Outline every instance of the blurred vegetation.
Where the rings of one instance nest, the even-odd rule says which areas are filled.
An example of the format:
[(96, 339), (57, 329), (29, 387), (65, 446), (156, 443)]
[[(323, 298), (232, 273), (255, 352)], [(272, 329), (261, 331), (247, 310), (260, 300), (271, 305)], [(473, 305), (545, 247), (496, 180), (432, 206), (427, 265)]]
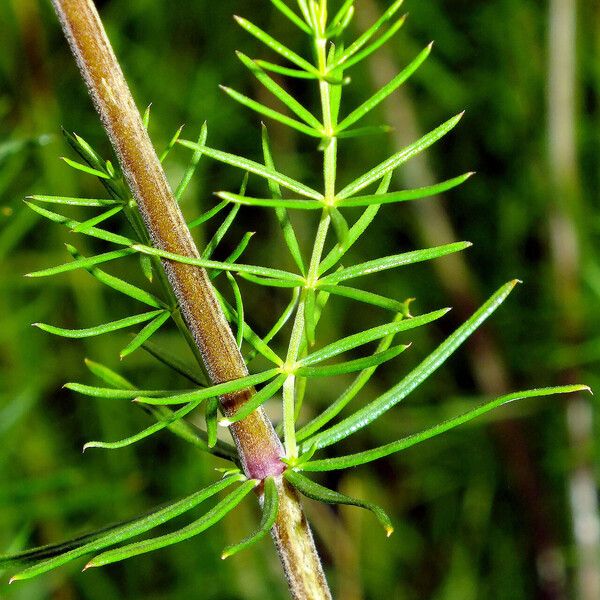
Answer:
[[(406, 370), (486, 295), (514, 276), (525, 282), (478, 337), (417, 393), (366, 432), (344, 442), (342, 450), (362, 449), (390, 441), (464, 409), (486, 393), (578, 380), (598, 389), (600, 352), (600, 262), (598, 236), (600, 229), (600, 1), (579, 2), (574, 66), (552, 65), (550, 47), (560, 43), (563, 19), (549, 36), (552, 9), (575, 10), (575, 0), (518, 0), (406, 2), (410, 17), (396, 43), (375, 55), (368, 67), (356, 70), (346, 96), (346, 109), (368, 95), (378, 77), (405, 64), (432, 39), (437, 42), (431, 59), (377, 114), (395, 128), (391, 136), (348, 140), (342, 145), (339, 166), (342, 180), (384, 157), (413, 132), (426, 131), (466, 107), (467, 113), (459, 128), (429, 152), (427, 159), (400, 172), (395, 185), (441, 179), (475, 168), (479, 175), (442, 199), (424, 200), (419, 207), (389, 206), (355, 252), (367, 258), (418, 246), (423, 239), (443, 240), (450, 222), (457, 238), (474, 241), (465, 264), (446, 259), (436, 266), (414, 266), (379, 279), (375, 286), (391, 297), (415, 296), (419, 311), (452, 304), (456, 314), (415, 337)], [(23, 279), (22, 273), (66, 261), (64, 245), (73, 235), (39, 218), (21, 202), (30, 193), (94, 196), (103, 191), (87, 177), (78, 177), (58, 157), (69, 152), (59, 129), (74, 130), (110, 156), (110, 150), (48, 2), (44, 0), (0, 0), (0, 332), (0, 551), (56, 541), (83, 530), (128, 517), (206, 484), (217, 464), (165, 433), (123, 450), (80, 452), (89, 439), (118, 439), (148, 423), (139, 410), (78, 396), (60, 388), (65, 381), (91, 381), (82, 359), (92, 357), (158, 389), (173, 384), (172, 375), (141, 351), (118, 363), (126, 334), (109, 335), (89, 342), (52, 337), (28, 326), (36, 320), (80, 327), (123, 315), (121, 299), (79, 271), (43, 281)], [(388, 509), (398, 528), (387, 541), (368, 515), (350, 507), (336, 510), (306, 502), (336, 597), (345, 599), (590, 598), (600, 576), (595, 483), (598, 467), (592, 404), (586, 399), (555, 398), (524, 402), (374, 466), (328, 477), (341, 491), (374, 499)], [(261, 94), (233, 53), (235, 49), (268, 58), (265, 50), (234, 26), (231, 13), (245, 15), (294, 44), (302, 38), (265, 2), (114, 0), (97, 3), (140, 108), (152, 102), (151, 136), (161, 148), (182, 122), (190, 139), (208, 119), (210, 145), (260, 159), (260, 124), (256, 116), (223, 96), (216, 84), (233, 84), (253, 97)], [(77, 599), (286, 598), (286, 592), (271, 542), (224, 562), (219, 558), (224, 539), (233, 542), (257, 520), (257, 510), (249, 501), (216, 528), (188, 542), (117, 565), (80, 574), (73, 565), (25, 584), (0, 585), (0, 597), (14, 600)], [(319, 174), (313, 146), (274, 124), (270, 128), (280, 170), (308, 181)], [(238, 173), (203, 159), (182, 208), (189, 217), (214, 202), (210, 191), (239, 187)], [(256, 231), (246, 261), (278, 265), (283, 254), (276, 223), (249, 207), (237, 226)], [(246, 299), (249, 322), (259, 331), (287, 296), (257, 287)], [(357, 317), (342, 299), (324, 317), (324, 337), (350, 333)], [(373, 380), (363, 397), (371, 398), (400, 378), (390, 367)], [(360, 0), (355, 27), (360, 27), (386, 3)], [(574, 98), (572, 126), (560, 127), (568, 104), (556, 91), (556, 77)], [(323, 388), (306, 402), (306, 413), (333, 400), (338, 389)], [(190, 153), (180, 149), (168, 161), (166, 173), (176, 181)], [(297, 93), (314, 103), (314, 88), (292, 80)], [(174, 330), (159, 333), (162, 342), (181, 352)], [(376, 316), (366, 309), (359, 316), (369, 325)], [(558, 151), (572, 144), (574, 152), (564, 160)]]

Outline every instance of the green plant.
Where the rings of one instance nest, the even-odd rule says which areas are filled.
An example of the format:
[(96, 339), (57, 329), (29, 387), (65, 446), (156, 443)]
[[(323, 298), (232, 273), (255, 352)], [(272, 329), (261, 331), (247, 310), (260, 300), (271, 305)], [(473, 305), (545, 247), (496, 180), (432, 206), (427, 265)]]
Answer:
[[(234, 463), (220, 482), (149, 514), (67, 542), (2, 558), (0, 564), (34, 563), (12, 579), (29, 578), (84, 555), (108, 548), (149, 530), (189, 510), (229, 486), (237, 486), (201, 518), (173, 533), (106, 551), (92, 559), (87, 566), (100, 566), (187, 539), (219, 521), (254, 489), (263, 502), (263, 519), (255, 534), (223, 552), (226, 557), (250, 545), (272, 529), (295, 597), (329, 597), (316, 558), (308, 576), (294, 573), (301, 547), (314, 554), (309, 530), (290, 536), (292, 513), (302, 514), (294, 490), (323, 502), (359, 505), (372, 511), (389, 535), (393, 527), (384, 511), (372, 503), (351, 498), (313, 482), (302, 473), (348, 468), (367, 463), (425, 440), (515, 399), (581, 390), (583, 385), (539, 389), (505, 395), (431, 428), (379, 448), (332, 458), (315, 458), (316, 453), (351, 435), (387, 412), (434, 372), (507, 297), (517, 281), (502, 286), (473, 316), (388, 392), (336, 423), (329, 425), (361, 391), (378, 366), (407, 350), (407, 344), (392, 345), (397, 334), (441, 318), (447, 309), (411, 316), (408, 300), (401, 301), (347, 285), (348, 280), (388, 269), (432, 259), (468, 248), (466, 242), (397, 254), (353, 265), (342, 265), (341, 260), (364, 233), (383, 204), (422, 199), (459, 185), (472, 174), (468, 173), (426, 188), (388, 192), (393, 171), (448, 133), (462, 117), (458, 115), (338, 190), (336, 172), (338, 139), (384, 132), (386, 127), (353, 127), (416, 70), (431, 51), (429, 45), (393, 80), (341, 120), (339, 113), (348, 71), (393, 36), (405, 20), (396, 16), (402, 1), (395, 1), (374, 25), (346, 48), (340, 39), (353, 17), (353, 0), (346, 1), (332, 18), (328, 18), (326, 1), (298, 1), (300, 15), (278, 0), (271, 0), (278, 9), (311, 38), (315, 62), (307, 61), (243, 18), (236, 19), (242, 27), (295, 66), (290, 68), (238, 54), (243, 64), (295, 117), (274, 110), (226, 87), (226, 94), (257, 112), (319, 140), (323, 159), (323, 187), (321, 192), (276, 171), (266, 128), (262, 131), (262, 163), (220, 151), (207, 146), (208, 128), (204, 124), (197, 143), (179, 139), (179, 130), (160, 157), (161, 163), (177, 143), (194, 151), (188, 170), (174, 192), (175, 199), (181, 198), (202, 156), (242, 169), (245, 175), (240, 193), (218, 192), (221, 202), (185, 226), (164, 179), (152, 150), (144, 147), (138, 156), (127, 139), (130, 124), (136, 137), (139, 118), (111, 64), (115, 85), (102, 89), (92, 59), (105, 60), (97, 48), (87, 47), (77, 28), (93, 26), (84, 18), (90, 3), (55, 1), (120, 160), (122, 172), (105, 160), (79, 136), (67, 134), (67, 139), (86, 164), (65, 159), (71, 166), (101, 179), (110, 198), (97, 199), (33, 196), (29, 205), (38, 213), (75, 231), (116, 245), (118, 249), (83, 258), (74, 246), (67, 247), (74, 261), (31, 274), (40, 277), (83, 268), (102, 283), (149, 306), (146, 312), (88, 329), (72, 330), (39, 323), (41, 329), (67, 337), (86, 337), (147, 323), (120, 354), (122, 358), (142, 347), (190, 381), (191, 390), (141, 390), (105, 366), (88, 361), (88, 368), (109, 387), (67, 384), (71, 389), (93, 397), (132, 399), (155, 419), (147, 429), (118, 442), (89, 442), (85, 447), (120, 448), (166, 428), (207, 452)], [(274, 208), (296, 271), (237, 263), (252, 237), (247, 233), (224, 261), (212, 258), (242, 206)], [(390, 321), (314, 349), (322, 311), (337, 295), (378, 307), (392, 314)], [(247, 325), (239, 281), (291, 290), (290, 304), (266, 334), (259, 335)], [(350, 387), (319, 416), (297, 428), (307, 384), (312, 378), (358, 373)], [(202, 372), (193, 371), (150, 341), (151, 336), (171, 318), (195, 354)], [(321, 115), (318, 119), (275, 81), (268, 72), (315, 81), (319, 91)], [(320, 219), (307, 260), (288, 217), (288, 210), (319, 210)], [(99, 264), (137, 255), (141, 270), (152, 285), (150, 292), (103, 271)], [(229, 213), (200, 256), (188, 232), (227, 209)], [(282, 389), (282, 447), (260, 407)], [(77, 221), (42, 207), (49, 203), (107, 209), (86, 221)], [(125, 216), (133, 233), (124, 236), (98, 226), (119, 212)], [(268, 198), (246, 196), (247, 174), (267, 180)], [(204, 403), (207, 430), (199, 431), (183, 418)], [(377, 341), (375, 353), (339, 362), (328, 361)], [(292, 321), (285, 357), (279, 355), (273, 340)], [(218, 424), (231, 427), (238, 448), (217, 439)], [(275, 366), (248, 374), (244, 365), (260, 359)], [(342, 210), (363, 207), (363, 213), (350, 225)], [(228, 279), (224, 290), (214, 291), (202, 268), (215, 283)], [(111, 104), (111, 97), (126, 106), (124, 112)], [(377, 185), (375, 193), (360, 195), (365, 189)], [(235, 341), (221, 315), (235, 329)], [(263, 384), (256, 394), (248, 387)], [(150, 182), (144, 169), (157, 178)], [(241, 363), (238, 348), (246, 353)], [(219, 421), (219, 396), (223, 418)]]

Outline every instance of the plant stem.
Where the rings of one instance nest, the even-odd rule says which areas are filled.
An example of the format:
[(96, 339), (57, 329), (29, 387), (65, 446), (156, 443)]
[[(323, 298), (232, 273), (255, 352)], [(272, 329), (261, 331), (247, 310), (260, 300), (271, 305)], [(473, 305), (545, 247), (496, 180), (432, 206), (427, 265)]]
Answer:
[[(52, 0), (63, 29), (103, 124), (108, 134), (153, 243), (158, 248), (189, 257), (200, 256), (146, 131), (92, 0)], [(272, 532), (286, 575), (292, 596), (297, 599), (326, 599), (331, 597), (309, 527), (297, 496), (280, 478), (285, 466), (281, 460), (283, 449), (271, 423), (261, 408), (242, 421), (232, 424), (231, 429), (245, 473), (250, 478), (263, 479), (270, 475), (277, 477), (281, 497), (279, 514)], [(247, 369), (205, 270), (165, 259), (163, 265), (187, 326), (201, 355), (210, 379), (215, 384), (246, 376)], [(226, 416), (233, 414), (255, 392), (249, 389), (221, 397), (221, 406)]]
[[(331, 221), (330, 207), (323, 209), (316, 234), (305, 285), (301, 293), (295, 317), (286, 358), (286, 365), (292, 371), (286, 379), (283, 388), (283, 423), (286, 457), (292, 460), (298, 456), (295, 431), (295, 421), (297, 417), (296, 400), (296, 377), (292, 372), (301, 351), (307, 328), (306, 320), (307, 300), (308, 294), (314, 294), (319, 272), (319, 267)], [(325, 199), (332, 203), (335, 195), (336, 165), (337, 161), (337, 138), (333, 135), (335, 126), (331, 105), (330, 84), (322, 78), (319, 82), (319, 87), (324, 129), (328, 136), (323, 141), (323, 170)], [(321, 0), (320, 15), (315, 18), (317, 27), (314, 39), (318, 70), (325, 75), (327, 68), (327, 41), (325, 34), (327, 16), (326, 1)]]

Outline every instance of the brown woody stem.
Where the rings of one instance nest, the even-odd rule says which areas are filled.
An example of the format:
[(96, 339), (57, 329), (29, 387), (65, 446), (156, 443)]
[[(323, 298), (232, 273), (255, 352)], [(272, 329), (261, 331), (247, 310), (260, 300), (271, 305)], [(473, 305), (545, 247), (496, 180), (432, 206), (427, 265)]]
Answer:
[[(172, 193), (92, 0), (52, 0), (63, 29), (97, 110), (109, 137), (153, 243), (157, 248), (188, 257), (200, 256), (178, 205)], [(280, 477), (285, 467), (281, 460), (283, 447), (263, 409), (258, 409), (242, 421), (232, 425), (231, 429), (245, 473), (250, 478), (263, 479), (270, 475), (275, 476), (280, 494), (280, 511), (272, 533), (293, 598), (315, 600), (331, 598), (309, 527), (297, 495)], [(212, 382), (216, 384), (246, 376), (247, 369), (206, 273), (202, 268), (164, 260), (163, 265), (185, 321), (200, 352)], [(251, 389), (221, 397), (222, 408), (225, 415), (231, 415), (255, 392)]]

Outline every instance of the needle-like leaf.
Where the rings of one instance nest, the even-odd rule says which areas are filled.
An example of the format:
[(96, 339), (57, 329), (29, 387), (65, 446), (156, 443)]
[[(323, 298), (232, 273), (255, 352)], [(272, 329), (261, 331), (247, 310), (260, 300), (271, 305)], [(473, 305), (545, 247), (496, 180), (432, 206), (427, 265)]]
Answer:
[(308, 355), (299, 362), (299, 366), (311, 366), (332, 358), (360, 346), (382, 338), (391, 334), (416, 328), (437, 320), (446, 314), (450, 309), (446, 308), (408, 319), (397, 320), (386, 324), (362, 331), (362, 332), (345, 337), (322, 348)]
[(24, 580), (29, 579), (58, 567), (82, 556), (114, 545), (150, 530), (192, 509), (203, 501), (236, 482), (243, 481), (244, 477), (239, 474), (234, 474), (204, 489), (166, 506), (126, 522), (107, 529), (108, 533), (99, 538), (51, 559), (45, 560), (13, 576), (10, 581)]
[(213, 149), (206, 146), (200, 146), (193, 142), (186, 140), (179, 140), (180, 144), (193, 150), (202, 149), (203, 153), (213, 159), (238, 168), (255, 174), (268, 180), (274, 181), (284, 187), (307, 197), (318, 200), (322, 199), (323, 195), (311, 188), (257, 162), (232, 154)]
[(113, 206), (121, 203), (117, 200), (111, 199), (101, 199), (83, 198), (59, 196), (37, 195), (30, 196), (26, 198), (33, 201), (54, 204), (90, 207), (96, 207)]
[(345, 280), (378, 272), (389, 269), (430, 260), (456, 252), (464, 250), (472, 245), (470, 242), (458, 242), (441, 246), (394, 255), (389, 256), (365, 262), (337, 271), (326, 276), (319, 280), (318, 285), (327, 285), (336, 284)]
[(216, 193), (217, 196), (230, 202), (243, 205), (263, 207), (270, 207), (278, 209), (289, 209), (308, 210), (323, 209), (324, 203), (318, 200), (296, 199), (270, 198), (257, 198), (249, 197), (222, 191)]
[(241, 348), (243, 339), (244, 329), (244, 310), (242, 296), (238, 285), (234, 277), (231, 273), (227, 272), (227, 277), (233, 290), (235, 301), (235, 306), (237, 314), (236, 341), (238, 348)]
[(352, 505), (370, 510), (376, 517), (383, 527), (388, 537), (393, 533), (393, 527), (389, 518), (383, 509), (373, 503), (350, 497), (320, 485), (316, 483), (292, 469), (285, 470), (284, 476), (298, 491), (307, 497), (317, 501), (332, 504)]
[(276, 40), (271, 36), (258, 27), (242, 17), (234, 16), (235, 19), (238, 24), (252, 35), (276, 52), (297, 66), (306, 71), (315, 75), (319, 75), (319, 71), (310, 63), (288, 48)]
[(258, 529), (238, 543), (226, 547), (222, 553), (221, 558), (225, 559), (251, 546), (262, 539), (269, 533), (273, 526), (277, 517), (279, 506), (279, 499), (276, 485), (273, 477), (267, 477), (264, 481), (264, 488), (262, 504), (262, 515), (261, 522)]
[(460, 113), (447, 121), (415, 142), (396, 153), (348, 185), (336, 194), (337, 198), (342, 199), (347, 198), (355, 194), (372, 183), (381, 179), (384, 175), (418, 154), (433, 144), (455, 127), (462, 117), (464, 113)]
[(202, 389), (175, 395), (163, 398), (138, 397), (137, 401), (143, 403), (155, 405), (182, 404), (199, 401), (239, 391), (246, 388), (262, 383), (271, 379), (279, 373), (279, 369), (274, 368), (263, 372), (246, 376), (226, 382), (213, 385)]
[(434, 185), (382, 194), (352, 197), (341, 200), (335, 203), (338, 208), (343, 208), (361, 206), (367, 206), (375, 204), (385, 204), (422, 199), (442, 193), (460, 185), (475, 173), (470, 172)]
[(165, 310), (157, 316), (140, 331), (121, 351), (119, 356), (122, 360), (124, 358), (139, 348), (170, 318), (171, 314), (169, 310)]
[(237, 55), (240, 60), (263, 85), (277, 98), (308, 125), (314, 130), (318, 131), (322, 131), (323, 126), (315, 116), (303, 106), (269, 76), (265, 72), (257, 63), (241, 52), (236, 52)]
[(271, 0), (271, 3), (285, 16), (300, 29), (309, 35), (311, 35), (312, 31), (308, 25), (293, 11), (287, 6), (283, 0)]
[(128, 327), (147, 321), (164, 312), (163, 309), (126, 317), (122, 319), (99, 325), (94, 327), (81, 329), (66, 329), (42, 323), (35, 323), (32, 325), (45, 331), (59, 336), (71, 338), (81, 338), (99, 335), (114, 331)]
[(87, 174), (93, 175), (99, 178), (104, 179), (110, 179), (110, 175), (104, 172), (86, 165), (77, 162), (70, 159), (66, 157), (61, 157), (61, 159), (74, 169), (78, 170)]
[(590, 390), (587, 386), (579, 385), (543, 388), (511, 393), (481, 404), (474, 409), (435, 425), (420, 432), (377, 448), (349, 455), (303, 463), (300, 468), (304, 471), (328, 471), (348, 468), (374, 461), (394, 453), (398, 452), (443, 433), (472, 420), (488, 412), (511, 402), (522, 399)]
[[(85, 269), (96, 279), (105, 285), (121, 293), (155, 308), (164, 308), (165, 306), (158, 298), (146, 291), (128, 282), (107, 273), (97, 267)], [(74, 246), (67, 244), (67, 249), (72, 256), (76, 259), (80, 258), (81, 254)]]
[(400, 86), (414, 73), (430, 54), (433, 43), (431, 43), (422, 51), (418, 55), (412, 62), (372, 96), (353, 111), (338, 124), (337, 131), (343, 131), (355, 123), (367, 114)]
[(301, 122), (260, 103), (228, 87), (221, 85), (220, 87), (225, 93), (238, 102), (256, 112), (299, 131), (311, 137), (322, 138), (322, 132), (311, 127)]
[(190, 163), (185, 172), (175, 192), (175, 198), (179, 201), (182, 197), (189, 184), (202, 156), (202, 152), (201, 148), (205, 145), (207, 137), (207, 125), (205, 121), (202, 127), (197, 143), (199, 147), (193, 154)]
[[(33, 211), (55, 223), (61, 224), (70, 229), (72, 229), (81, 223), (80, 222), (66, 217), (57, 213), (47, 210), (33, 203), (25, 202)], [(130, 238), (97, 228), (92, 227), (85, 232), (86, 235), (90, 236), (120, 245), (130, 246), (136, 242)]]
[(89, 269), (97, 265), (127, 256), (136, 252), (135, 248), (126, 248), (109, 252), (90, 257), (78, 259), (71, 262), (31, 273), (26, 274), (27, 277), (42, 277), (49, 276), (76, 270), (81, 268), (85, 269)]
[(207, 437), (208, 447), (213, 448), (217, 443), (218, 416), (219, 402), (217, 398), (210, 398), (205, 405), (205, 417)]
[(135, 387), (122, 389), (110, 387), (111, 388), (105, 388), (76, 383), (68, 383), (63, 386), (65, 388), (84, 395), (92, 397), (120, 400), (133, 400), (141, 395), (161, 397), (173, 392), (170, 390), (140, 390)]
[(519, 281), (513, 280), (503, 286), (486, 302), (462, 325), (449, 336), (424, 360), (395, 386), (360, 410), (328, 429), (319, 433), (305, 441), (301, 450), (307, 451), (311, 448), (322, 448), (330, 445), (348, 436), (369, 424), (397, 404), (424, 381), (446, 361), (454, 352), (503, 302)]
[(202, 214), (188, 223), (188, 227), (190, 230), (195, 228), (205, 222), (209, 220), (217, 214), (228, 205), (229, 201), (224, 200), (211, 209)]
[(374, 41), (355, 54), (350, 58), (342, 62), (341, 65), (346, 70), (362, 61), (386, 43), (390, 39), (394, 36), (397, 31), (401, 28), (406, 20), (407, 15), (404, 15), (399, 18), (382, 34)]
[(362, 34), (355, 42), (350, 45), (341, 57), (337, 61), (336, 66), (340, 66), (361, 49), (381, 28), (388, 21), (396, 14), (403, 2), (403, 0), (396, 0), (392, 4), (375, 23)]
[(161, 154), (159, 159), (162, 164), (167, 157), (179, 138), (184, 126), (185, 125), (181, 125), (170, 140), (165, 148)]
[(402, 311), (405, 305), (405, 303), (367, 291), (339, 285), (325, 285), (318, 288), (332, 294), (352, 299), (357, 301), (366, 303), (396, 312)]
[(201, 258), (194, 258), (176, 254), (148, 246), (135, 244), (132, 250), (165, 258), (179, 262), (203, 267), (209, 269), (217, 269), (241, 273), (248, 273), (272, 278), (298, 282), (303, 282), (303, 279), (298, 275), (286, 271), (251, 265), (247, 265), (234, 263), (230, 264)]
[(355, 372), (380, 365), (394, 358), (407, 349), (410, 345), (398, 345), (381, 352), (377, 352), (373, 355), (340, 363), (331, 365), (313, 367), (309, 366), (305, 367), (299, 367), (296, 372), (297, 376), (308, 377), (326, 377), (333, 376)]
[(202, 517), (189, 525), (172, 533), (153, 538), (102, 553), (91, 560), (84, 568), (98, 567), (119, 561), (171, 545), (186, 540), (199, 534), (218, 522), (232, 510), (261, 482), (257, 480), (248, 480), (243, 483), (235, 490), (229, 494)]
[(207, 382), (203, 374), (190, 368), (190, 367), (177, 357), (168, 352), (164, 349), (147, 339), (141, 347), (152, 356), (190, 381), (201, 386), (206, 386)]

